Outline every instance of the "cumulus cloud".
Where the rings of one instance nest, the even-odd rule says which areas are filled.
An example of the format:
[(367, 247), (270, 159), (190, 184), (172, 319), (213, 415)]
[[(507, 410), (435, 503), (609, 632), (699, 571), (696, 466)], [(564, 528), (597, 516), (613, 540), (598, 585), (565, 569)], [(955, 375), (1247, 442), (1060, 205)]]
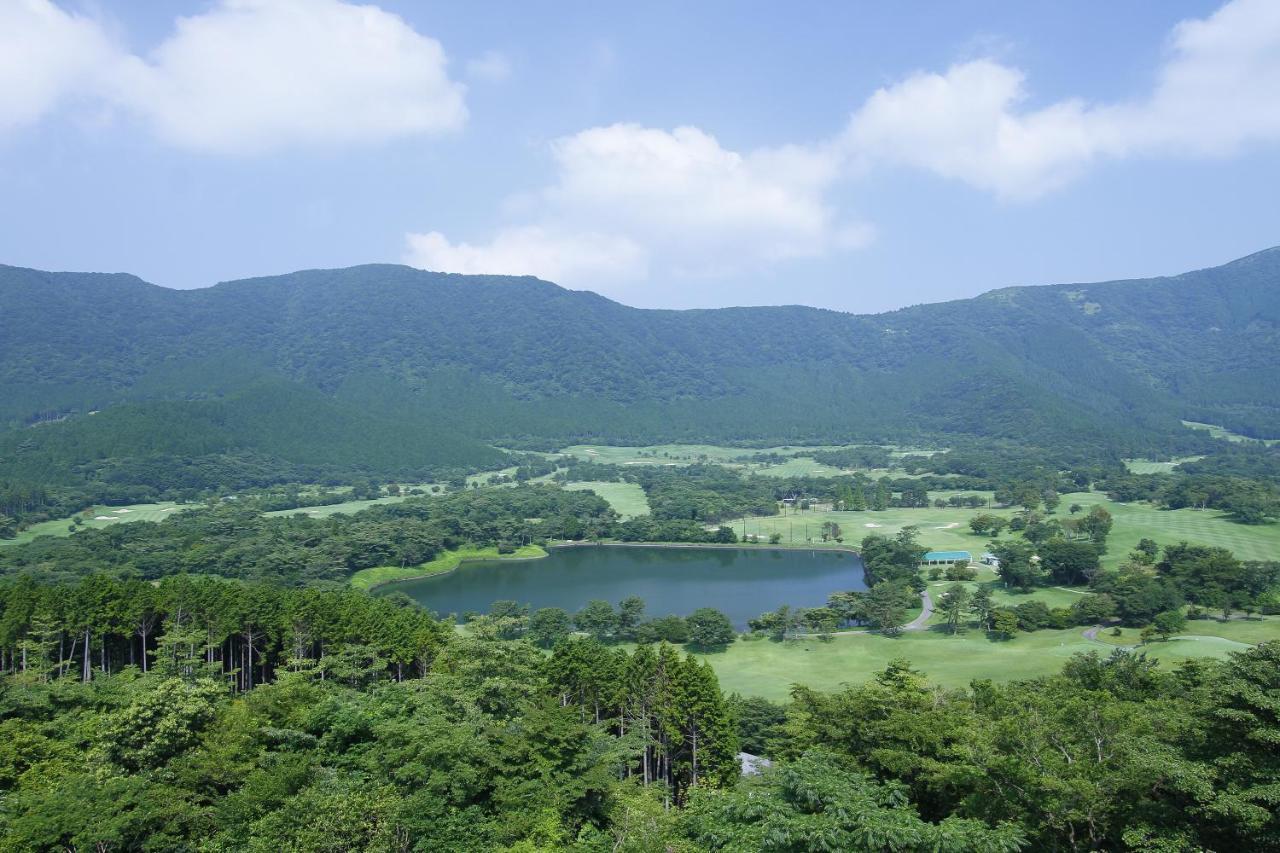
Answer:
[[(573, 248), (580, 239), (593, 248), (613, 247), (616, 258), (651, 258), (663, 270), (686, 275), (718, 274), (788, 258), (812, 256), (866, 242), (870, 233), (865, 225), (839, 222), (823, 196), (840, 171), (838, 158), (826, 149), (795, 146), (742, 153), (723, 147), (715, 137), (693, 126), (667, 131), (629, 123), (589, 129), (554, 142), (549, 151), (558, 169), (555, 183), (521, 202), (537, 219), (531, 225), (500, 231), (490, 243), (454, 246), (442, 234), (410, 235), (406, 260), (416, 265), (447, 269), (446, 261), (465, 259), (473, 268), (514, 269), (572, 283), (626, 268), (623, 263), (601, 264), (598, 251), (592, 264), (569, 269), (560, 260), (561, 250)], [(553, 248), (545, 251), (538, 241), (553, 234)], [(433, 250), (420, 250), (425, 240)]]
[(165, 141), (181, 148), (218, 153), (250, 154), (298, 146), (334, 147), (456, 130), (467, 121), (463, 87), (448, 77), (444, 51), (438, 42), (416, 32), (399, 17), (372, 6), (329, 0), (223, 0), (205, 13), (177, 19), (173, 33), (145, 58), (112, 48), (97, 23), (66, 14), (47, 0), (10, 0), (0, 17), (0, 114), (30, 120), (51, 109), (59, 99), (73, 92), (98, 97), (137, 116)]
[(852, 117), (842, 140), (848, 156), (865, 169), (888, 163), (919, 168), (1013, 199), (1034, 198), (1068, 183), (1098, 159), (1158, 155), (1224, 156), (1251, 142), (1280, 142), (1280, 5), (1274, 0), (1234, 0), (1206, 19), (1184, 21), (1172, 33), (1167, 58), (1158, 70), (1151, 92), (1130, 101), (1096, 104), (1070, 98), (1038, 109), (1024, 109), (1028, 94), (1024, 72), (987, 59), (961, 63), (942, 73), (918, 73), (874, 93)]
[(46, 0), (8, 0), (0, 3), (0, 131), (36, 122), (66, 98), (92, 93), (94, 70), (114, 65), (119, 54), (97, 22), (88, 18), (67, 13)]
[(648, 259), (646, 251), (628, 238), (587, 231), (561, 231), (541, 225), (501, 229), (492, 240), (482, 245), (451, 243), (441, 232), (408, 235), (405, 263), (420, 268), (470, 274), (536, 275), (557, 282), (625, 281), (643, 278), (648, 273)]

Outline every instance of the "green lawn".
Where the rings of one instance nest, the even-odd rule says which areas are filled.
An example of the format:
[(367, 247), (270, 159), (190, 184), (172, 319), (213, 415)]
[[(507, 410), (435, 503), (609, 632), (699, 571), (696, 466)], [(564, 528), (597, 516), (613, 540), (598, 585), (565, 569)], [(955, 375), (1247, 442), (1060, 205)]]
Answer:
[[(903, 527), (913, 525), (919, 528), (919, 542), (933, 550), (968, 550), (977, 558), (990, 538), (972, 535), (967, 526), (968, 520), (981, 511), (1012, 517), (1013, 510), (957, 509), (891, 509), (882, 511), (844, 512), (799, 511), (785, 516), (753, 517), (746, 520), (747, 535), (760, 535), (766, 538), (773, 532), (781, 533), (783, 544), (804, 544), (811, 538), (815, 546), (821, 546), (821, 530), (824, 522), (833, 521), (840, 525), (845, 543), (855, 545), (870, 532), (894, 537)], [(743, 522), (733, 523), (734, 530), (741, 538), (743, 531)]]
[(1073, 503), (1080, 503), (1086, 512), (1094, 504), (1102, 504), (1114, 517), (1114, 526), (1107, 544), (1108, 552), (1103, 559), (1103, 565), (1109, 568), (1119, 565), (1141, 538), (1150, 538), (1163, 545), (1186, 541), (1191, 543), (1229, 548), (1241, 560), (1280, 560), (1280, 524), (1248, 525), (1233, 523), (1219, 511), (1190, 509), (1163, 510), (1146, 503), (1115, 503), (1096, 493), (1063, 494), (1060, 515)]
[(936, 682), (949, 687), (961, 687), (978, 678), (1005, 680), (1031, 678), (1056, 672), (1073, 653), (1095, 650), (1106, 652), (1107, 646), (1084, 639), (1078, 629), (1021, 634), (1011, 641), (992, 641), (975, 629), (953, 637), (936, 629), (905, 633), (895, 639), (872, 635), (843, 635), (824, 643), (816, 638), (780, 643), (767, 640), (739, 640), (723, 652), (700, 655), (712, 664), (725, 691), (778, 699), (785, 699), (792, 684), (802, 684), (827, 691), (845, 683), (861, 683), (883, 669), (894, 658), (905, 658)]
[(375, 499), (354, 500), (328, 505), (298, 507), (291, 509), (266, 512), (264, 516), (288, 516), (300, 514), (304, 514), (314, 518), (322, 518), (338, 514), (353, 514), (369, 507), (385, 504), (399, 503), (412, 496), (403, 494), (399, 496), (388, 496)]
[(1130, 472), (1138, 474), (1170, 473), (1177, 465), (1187, 462), (1201, 460), (1204, 456), (1179, 457), (1169, 461), (1156, 461), (1145, 459), (1131, 459), (1123, 460), (1126, 467)]
[(393, 582), (420, 578), (451, 571), (466, 561), (501, 559), (529, 559), (545, 557), (548, 553), (536, 544), (518, 547), (513, 554), (500, 555), (496, 547), (466, 548), (444, 553), (433, 560), (413, 567), (380, 566), (357, 571), (350, 580), (351, 586), (368, 591), (376, 587)]
[[(1223, 439), (1233, 442), (1255, 441), (1259, 439), (1253, 439), (1243, 435), (1235, 433), (1220, 426), (1183, 420), (1183, 425), (1191, 429), (1207, 431), (1214, 438)], [(1268, 439), (1262, 441), (1268, 445), (1280, 444), (1280, 439)]]
[(649, 506), (646, 495), (638, 484), (632, 483), (602, 482), (577, 482), (565, 484), (565, 488), (571, 490), (590, 490), (607, 501), (610, 505), (624, 520), (649, 513)]
[[(1111, 637), (1092, 642), (1082, 637), (1082, 627), (1020, 634), (1008, 641), (993, 641), (974, 628), (953, 637), (938, 629), (905, 633), (895, 639), (874, 635), (842, 635), (825, 643), (815, 638), (779, 643), (764, 639), (738, 640), (723, 652), (698, 655), (711, 663), (725, 691), (776, 699), (785, 699), (792, 684), (802, 684), (826, 691), (845, 683), (861, 683), (883, 669), (893, 658), (905, 658), (934, 681), (948, 687), (964, 687), (973, 679), (1016, 680), (1057, 673), (1074, 653), (1096, 651), (1106, 656), (1117, 645), (1137, 645), (1136, 630), (1113, 642)], [(1280, 616), (1254, 620), (1234, 620), (1225, 624), (1207, 620), (1191, 621), (1184, 635), (1165, 642), (1154, 642), (1141, 649), (1168, 667), (1188, 658), (1205, 657), (1220, 659), (1232, 651), (1240, 651), (1257, 642), (1280, 640)]]
[[(129, 505), (116, 507), (95, 506), (75, 517), (81, 519), (81, 528), (102, 528), (116, 524), (141, 521), (159, 521), (186, 507), (182, 504), (168, 502)], [(38, 523), (20, 532), (15, 539), (0, 539), (0, 546), (26, 543), (39, 536), (69, 536), (72, 517)]]
[[(710, 462), (729, 465), (765, 475), (784, 476), (800, 475), (831, 476), (847, 472), (817, 462), (807, 455), (817, 450), (833, 450), (856, 445), (794, 446), (789, 445), (765, 448), (748, 448), (698, 444), (666, 444), (638, 447), (599, 445), (577, 445), (564, 448), (560, 453), (580, 459), (618, 465), (686, 465), (698, 462)], [(744, 458), (774, 454), (791, 457), (782, 463), (736, 461)], [(909, 448), (883, 445), (899, 456), (909, 453), (932, 455), (936, 450), (916, 450)]]
[[(1102, 563), (1107, 569), (1116, 567), (1142, 538), (1150, 538), (1163, 545), (1184, 541), (1228, 548), (1239, 558), (1249, 560), (1280, 560), (1280, 524), (1242, 525), (1230, 521), (1220, 511), (1187, 509), (1162, 510), (1146, 503), (1115, 503), (1100, 493), (1071, 493), (1063, 495), (1056, 517), (1067, 519), (1071, 504), (1079, 504), (1086, 513), (1092, 506), (1101, 504), (1113, 515), (1114, 525)], [(932, 550), (967, 550), (976, 557), (983, 551), (990, 537), (972, 535), (967, 526), (969, 519), (981, 512), (1012, 518), (1016, 509), (929, 508), (855, 512), (800, 511), (786, 516), (751, 517), (745, 520), (746, 533), (767, 538), (770, 533), (780, 532), (783, 544), (805, 544), (808, 537), (816, 548), (824, 545), (819, 539), (824, 521), (839, 523), (846, 544), (855, 544), (870, 532), (892, 537), (908, 524), (918, 527), (918, 542)], [(745, 524), (741, 520), (733, 522), (734, 531), (742, 537)], [(931, 498), (967, 493), (962, 492), (930, 492)]]

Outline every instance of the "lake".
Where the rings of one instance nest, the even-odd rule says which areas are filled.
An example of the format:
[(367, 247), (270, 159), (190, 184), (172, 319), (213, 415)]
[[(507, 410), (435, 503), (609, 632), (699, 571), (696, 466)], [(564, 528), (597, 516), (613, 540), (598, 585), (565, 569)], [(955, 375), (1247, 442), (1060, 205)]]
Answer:
[(616, 603), (634, 594), (645, 600), (649, 618), (668, 614), (687, 615), (701, 606), (719, 609), (741, 630), (749, 619), (785, 604), (800, 608), (823, 605), (831, 592), (867, 589), (860, 556), (845, 551), (776, 549), (759, 547), (727, 548), (602, 546), (552, 548), (546, 558), (530, 560), (496, 560), (471, 562), (450, 573), (380, 587), (378, 593), (403, 592), (436, 613), (486, 612), (494, 600), (515, 600), (533, 608), (558, 606), (572, 613), (594, 598)]

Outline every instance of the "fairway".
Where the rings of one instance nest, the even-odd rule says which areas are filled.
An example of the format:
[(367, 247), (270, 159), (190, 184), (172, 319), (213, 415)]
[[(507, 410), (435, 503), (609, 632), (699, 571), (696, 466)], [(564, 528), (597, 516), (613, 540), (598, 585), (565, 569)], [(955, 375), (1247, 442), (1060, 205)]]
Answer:
[[(1117, 645), (1112, 642), (1086, 640), (1078, 628), (1021, 633), (1006, 641), (991, 640), (975, 628), (952, 637), (936, 627), (929, 630), (905, 633), (894, 639), (875, 635), (838, 635), (826, 643), (814, 637), (780, 643), (765, 639), (738, 640), (723, 652), (697, 655), (711, 663), (725, 691), (780, 700), (787, 698), (792, 685), (801, 684), (823, 691), (865, 682), (895, 658), (905, 658), (932, 681), (947, 687), (965, 687), (974, 679), (1009, 681), (1056, 674), (1072, 654), (1094, 651), (1107, 656)], [(1148, 644), (1140, 649), (1169, 667), (1190, 657), (1224, 658), (1229, 652), (1246, 650), (1251, 643), (1280, 640), (1280, 616), (1254, 620), (1233, 620), (1226, 624), (1208, 620), (1189, 621), (1186, 635)], [(1117, 642), (1137, 645), (1136, 631)]]
[(1206, 431), (1212, 437), (1238, 443), (1249, 441), (1260, 441), (1269, 446), (1280, 443), (1280, 439), (1255, 439), (1236, 433), (1217, 425), (1183, 420), (1182, 424), (1190, 429)]
[(1131, 473), (1140, 474), (1170, 473), (1177, 466), (1185, 462), (1199, 461), (1204, 456), (1185, 456), (1166, 461), (1156, 461), (1145, 459), (1124, 459), (1124, 464)]
[(369, 507), (385, 504), (399, 503), (412, 496), (406, 495), (390, 496), (374, 499), (355, 500), (325, 505), (306, 506), (283, 510), (270, 511), (262, 514), (268, 517), (289, 516), (303, 514), (313, 518), (322, 518), (337, 514), (353, 514)]
[(1115, 503), (1096, 493), (1073, 493), (1061, 496), (1063, 508), (1079, 502), (1086, 512), (1092, 504), (1101, 504), (1113, 515), (1114, 526), (1107, 543), (1108, 552), (1103, 558), (1103, 566), (1110, 568), (1117, 566), (1142, 538), (1151, 538), (1162, 546), (1185, 541), (1189, 543), (1228, 548), (1241, 560), (1280, 560), (1280, 524), (1248, 525), (1232, 522), (1220, 511), (1191, 509), (1163, 510), (1146, 503)]
[[(1252, 525), (1236, 524), (1219, 511), (1190, 509), (1163, 510), (1146, 503), (1119, 503), (1108, 500), (1104, 494), (1092, 492), (1062, 494), (1061, 504), (1053, 518), (1070, 519), (1069, 506), (1079, 504), (1086, 513), (1094, 504), (1104, 506), (1113, 516), (1114, 524), (1102, 562), (1105, 568), (1116, 568), (1143, 537), (1152, 539), (1162, 546), (1182, 542), (1228, 548), (1242, 560), (1280, 560), (1280, 524)], [(845, 543), (855, 545), (870, 533), (893, 537), (908, 525), (918, 527), (918, 542), (931, 550), (966, 550), (978, 558), (991, 537), (974, 535), (967, 526), (970, 519), (981, 512), (1011, 518), (1016, 514), (1016, 508), (940, 508), (928, 507), (855, 512), (831, 511), (798, 511), (793, 514), (750, 518), (728, 522), (738, 535), (767, 537), (774, 532), (781, 534), (783, 544), (810, 544), (814, 547), (832, 546), (836, 543), (821, 543), (823, 522), (832, 521), (840, 526)], [(929, 492), (932, 498), (965, 492)], [(991, 493), (971, 492), (986, 497)]]
[(634, 483), (600, 482), (576, 482), (567, 484), (563, 487), (569, 490), (590, 490), (607, 501), (610, 505), (624, 520), (649, 513), (649, 506), (646, 495), (640, 486)]
[(35, 524), (19, 533), (15, 539), (0, 539), (0, 546), (22, 544), (41, 536), (57, 536), (64, 537), (70, 535), (69, 527), (74, 517), (81, 520), (81, 527), (98, 529), (121, 523), (144, 521), (160, 521), (189, 506), (173, 502), (138, 504), (114, 507), (96, 505), (76, 516), (52, 520)]
[[(836, 476), (856, 469), (842, 469), (817, 462), (809, 455), (816, 451), (835, 450), (868, 445), (864, 443), (855, 445), (778, 446), (763, 448), (753, 448), (700, 444), (669, 444), (645, 446), (578, 445), (563, 448), (560, 453), (581, 460), (617, 465), (689, 465), (702, 462), (721, 464), (747, 472), (771, 476)], [(909, 454), (930, 455), (944, 451), (935, 449), (923, 450), (894, 445), (879, 445), (898, 457)], [(757, 458), (775, 455), (789, 457), (782, 462), (768, 461)], [(884, 469), (857, 469), (876, 476), (889, 473)]]

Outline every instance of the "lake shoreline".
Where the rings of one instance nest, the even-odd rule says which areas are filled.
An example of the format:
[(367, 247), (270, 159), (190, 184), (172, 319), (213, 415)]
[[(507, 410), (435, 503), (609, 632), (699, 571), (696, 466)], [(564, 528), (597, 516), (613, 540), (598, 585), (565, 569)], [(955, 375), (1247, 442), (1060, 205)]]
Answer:
[[(795, 606), (820, 606), (832, 591), (868, 589), (866, 572), (859, 553), (852, 547), (745, 546), (735, 543), (590, 542), (561, 541), (544, 545), (545, 554), (494, 556), (473, 553), (407, 575), (384, 579), (369, 588), (376, 596), (398, 591), (439, 612), (486, 612), (493, 601), (519, 601), (533, 608), (561, 607), (573, 612), (593, 600), (618, 600), (633, 593), (645, 599), (654, 613), (686, 615), (701, 601), (726, 613), (739, 629), (760, 613), (786, 603)], [(511, 565), (547, 556), (554, 558), (545, 570), (532, 566)]]
[(737, 543), (638, 542), (599, 541), (566, 541), (543, 546), (544, 553), (536, 555), (514, 556), (505, 555), (462, 558), (452, 567), (438, 571), (402, 577), (390, 578), (372, 583), (363, 590), (368, 593), (388, 586), (436, 577), (455, 572), (468, 563), (498, 561), (515, 562), (539, 560), (549, 557), (553, 550), (601, 547), (654, 548), (676, 548), (702, 550), (749, 550), (795, 552), (814, 551), (819, 552), (848, 553), (861, 557), (860, 551), (851, 547), (821, 547), (777, 544), (761, 545)]

